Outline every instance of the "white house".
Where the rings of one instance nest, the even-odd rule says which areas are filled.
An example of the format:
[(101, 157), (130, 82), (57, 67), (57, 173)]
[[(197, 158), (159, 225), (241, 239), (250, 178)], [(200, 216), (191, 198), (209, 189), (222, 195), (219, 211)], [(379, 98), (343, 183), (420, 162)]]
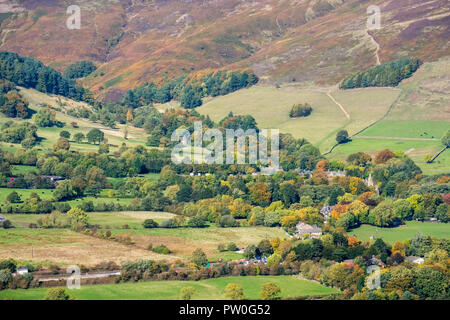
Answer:
[(311, 225), (301, 222), (299, 222), (296, 226), (296, 231), (294, 235), (300, 238), (301, 238), (306, 235), (309, 235), (310, 238), (317, 238), (321, 236), (322, 234), (322, 229), (318, 227), (316, 226), (318, 225)]
[(24, 275), (28, 273), (28, 268), (23, 266), (19, 267), (18, 267), (16, 271), (16, 273), (20, 275)]

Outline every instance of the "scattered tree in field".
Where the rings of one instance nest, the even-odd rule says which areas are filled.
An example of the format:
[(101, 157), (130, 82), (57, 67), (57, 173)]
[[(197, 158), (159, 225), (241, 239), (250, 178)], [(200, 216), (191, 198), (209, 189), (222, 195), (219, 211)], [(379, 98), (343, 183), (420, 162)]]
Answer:
[(244, 290), (242, 286), (240, 284), (232, 283), (228, 283), (226, 287), (225, 288), (225, 296), (227, 299), (234, 300), (243, 300), (246, 298), (244, 293), (243, 290)]
[(66, 151), (70, 149), (70, 144), (68, 139), (62, 137), (57, 140), (56, 144), (53, 145), (53, 150), (57, 151), (60, 150), (66, 150)]
[(447, 147), (448, 149), (450, 146), (450, 130), (447, 130), (447, 131), (444, 135), (441, 140), (443, 145)]
[(98, 152), (101, 154), (108, 154), (109, 152), (109, 145), (106, 143), (100, 143), (99, 146)]
[(303, 104), (296, 104), (292, 107), (289, 115), (291, 118), (302, 117), (306, 117), (310, 115), (312, 111), (312, 107), (307, 103)]
[(93, 143), (95, 144), (96, 142), (99, 143), (103, 141), (104, 139), (104, 133), (100, 130), (96, 128), (92, 129), (91, 129), (86, 136), (89, 143)]
[(4, 221), (0, 223), (0, 226), (5, 229), (7, 229), (12, 228), (12, 224), (10, 220), (7, 219), (5, 220)]
[(69, 300), (71, 299), (69, 295), (66, 292), (64, 288), (49, 288), (47, 292), (45, 297), (44, 300)]
[(74, 140), (78, 143), (80, 143), (85, 139), (85, 135), (82, 133), (76, 133), (74, 136)]
[(198, 267), (204, 266), (208, 261), (207, 258), (206, 254), (199, 248), (198, 248), (194, 250), (192, 254), (191, 261)]
[(61, 124), (60, 122), (56, 120), (56, 113), (48, 108), (44, 109), (42, 109), (38, 111), (34, 118), (35, 124), (39, 127), (47, 127), (60, 126)]
[(73, 224), (83, 226), (87, 226), (88, 224), (88, 214), (79, 208), (78, 207), (74, 207), (67, 212), (67, 215), (70, 219), (72, 223)]
[(1, 112), (8, 117), (13, 118), (27, 118), (29, 115), (28, 103), (16, 90), (10, 91), (3, 95), (1, 88), (0, 89), (0, 112)]
[(144, 219), (143, 226), (145, 228), (156, 228), (158, 227), (158, 223), (152, 219), (146, 219), (145, 221)]
[(263, 283), (261, 292), (259, 294), (262, 300), (274, 300), (279, 299), (281, 291), (280, 287), (275, 283), (274, 282), (270, 282), (265, 284), (264, 285)]
[(15, 191), (13, 191), (7, 196), (6, 200), (11, 203), (18, 203), (22, 202), (22, 201), (19, 194)]
[(180, 299), (183, 300), (191, 300), (196, 291), (194, 287), (190, 286), (189, 286), (181, 289), (180, 295)]
[(70, 132), (69, 132), (65, 130), (64, 130), (62, 131), (61, 131), (59, 135), (60, 135), (60, 137), (68, 139), (70, 139), (71, 135)]
[(345, 143), (349, 141), (349, 136), (347, 131), (346, 130), (342, 130), (338, 132), (336, 136), (336, 141), (340, 144)]
[(385, 149), (377, 153), (374, 159), (374, 163), (377, 164), (385, 163), (389, 160), (395, 157), (395, 154), (391, 151), (389, 149)]

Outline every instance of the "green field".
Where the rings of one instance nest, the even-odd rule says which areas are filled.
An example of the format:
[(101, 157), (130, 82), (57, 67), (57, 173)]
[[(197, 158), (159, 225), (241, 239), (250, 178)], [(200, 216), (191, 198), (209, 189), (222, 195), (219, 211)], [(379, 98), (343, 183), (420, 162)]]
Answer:
[(360, 134), (360, 136), (390, 137), (410, 138), (425, 139), (440, 139), (450, 127), (450, 122), (430, 121), (411, 120), (411, 121), (385, 120), (369, 128)]
[[(248, 299), (259, 299), (259, 293), (261, 290), (261, 285), (268, 282), (275, 282), (281, 289), (281, 296), (285, 298), (313, 295), (324, 295), (328, 294), (339, 293), (337, 289), (327, 287), (312, 281), (298, 279), (291, 276), (247, 276), (243, 277), (228, 277), (196, 281), (161, 281), (130, 283), (99, 285), (90, 285), (82, 286), (80, 290), (72, 290), (67, 292), (78, 300), (125, 300), (129, 299), (142, 300), (178, 300), (180, 291), (183, 287), (190, 286), (194, 287), (196, 292), (192, 299), (207, 300), (217, 300), (224, 299), (224, 289), (228, 283), (236, 283), (242, 285), (244, 289), (244, 293)], [(25, 300), (39, 300), (44, 299), (47, 289), (19, 289), (17, 290), (8, 290), (0, 291), (0, 299), (11, 298)]]
[(54, 189), (20, 189), (4, 188), (0, 188), (0, 204), (5, 201), (7, 197), (10, 193), (14, 191), (18, 193), (20, 195), (22, 202), (32, 194), (30, 193), (34, 193), (38, 194), (41, 199), (46, 200), (51, 200), (52, 198), (53, 193)]
[(370, 154), (373, 156), (378, 152), (384, 149), (389, 149), (393, 151), (401, 151), (408, 155), (422, 170), (424, 174), (431, 174), (448, 173), (450, 170), (450, 152), (448, 150), (443, 153), (431, 164), (426, 163), (425, 158), (426, 155), (432, 155), (438, 152), (443, 147), (440, 141), (426, 140), (391, 139), (387, 138), (372, 138), (360, 136), (356, 136), (351, 142), (339, 145), (327, 157), (331, 159), (338, 159), (342, 160), (346, 159), (348, 155), (362, 151)]
[(429, 235), (438, 238), (443, 238), (450, 239), (450, 224), (446, 223), (421, 222), (415, 221), (409, 221), (404, 225), (393, 228), (383, 228), (367, 225), (363, 225), (348, 232), (349, 235), (354, 235), (363, 241), (369, 241), (371, 236), (375, 238), (381, 238), (392, 245), (397, 241), (412, 239), (418, 231), (424, 235)]
[[(239, 91), (220, 97), (206, 99), (204, 105), (196, 109), (202, 114), (208, 114), (214, 121), (218, 121), (225, 117), (231, 111), (235, 114), (250, 114), (256, 119), (259, 128), (278, 128), (283, 133), (289, 133), (298, 138), (304, 138), (317, 145), (324, 151), (335, 143), (334, 139), (337, 131), (345, 128), (352, 134), (383, 116), (399, 94), (399, 89), (376, 88), (339, 91), (330, 93), (345, 109), (351, 115), (349, 120), (338, 105), (327, 96), (325, 89), (306, 89), (288, 86), (279, 88), (256, 86), (251, 88)], [(312, 105), (313, 111), (311, 115), (305, 118), (298, 118), (294, 119), (289, 117), (289, 112), (293, 104), (306, 102)]]
[[(129, 228), (143, 229), (142, 222), (146, 219), (153, 219), (158, 222), (172, 218), (174, 215), (170, 213), (162, 212), (136, 212), (123, 211), (119, 212), (92, 212), (88, 213), (89, 217), (89, 223), (93, 225), (98, 225), (104, 228), (119, 229), (128, 224)], [(15, 227), (27, 227), (31, 223), (36, 223), (38, 219), (46, 216), (46, 214), (2, 214), (6, 219), (10, 220)]]

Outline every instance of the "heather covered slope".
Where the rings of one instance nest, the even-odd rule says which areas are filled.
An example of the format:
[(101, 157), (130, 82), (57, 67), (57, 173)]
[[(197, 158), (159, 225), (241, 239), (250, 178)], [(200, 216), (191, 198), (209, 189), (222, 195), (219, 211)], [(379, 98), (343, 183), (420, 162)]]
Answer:
[[(347, 75), (374, 65), (379, 61), (384, 62), (410, 55), (430, 62), (449, 54), (449, 26), (450, 12), (448, 2), (444, 0), (421, 1), (416, 0), (366, 1), (346, 0), (308, 0), (286, 1), (264, 0), (247, 1), (161, 0), (151, 1), (99, 0), (78, 2), (82, 10), (82, 30), (69, 30), (65, 27), (67, 2), (62, 0), (36, 1), (2, 0), (0, 8), (0, 50), (6, 50), (33, 57), (62, 71), (67, 65), (80, 60), (93, 60), (100, 68), (82, 82), (101, 96), (118, 95), (125, 90), (165, 76), (169, 77), (207, 68), (252, 68), (264, 81), (313, 81), (317, 83), (335, 84)], [(381, 30), (366, 32), (367, 7), (372, 4), (380, 4), (382, 17)]]

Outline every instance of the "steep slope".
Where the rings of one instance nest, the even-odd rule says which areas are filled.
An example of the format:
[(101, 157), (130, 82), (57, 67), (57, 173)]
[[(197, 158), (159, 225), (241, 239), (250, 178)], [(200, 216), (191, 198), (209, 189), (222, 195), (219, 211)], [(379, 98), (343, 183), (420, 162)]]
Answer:
[[(447, 0), (392, 0), (388, 1), (354, 0), (255, 0), (251, 1), (229, 0), (225, 1), (205, 0), (85, 0), (76, 2), (81, 6), (81, 30), (67, 30), (66, 25), (68, 1), (2, 0), (0, 7), (0, 50), (7, 50), (31, 56), (61, 70), (74, 61), (85, 59), (94, 61), (101, 68), (82, 82), (101, 96), (119, 96), (126, 90), (156, 78), (169, 77), (207, 68), (238, 68), (251, 67), (264, 81), (313, 81), (317, 83), (335, 84), (348, 74), (382, 62), (408, 55), (414, 55), (426, 61), (433, 61), (448, 55), (450, 7)], [(377, 3), (381, 8), (381, 30), (366, 31), (367, 7)]]

